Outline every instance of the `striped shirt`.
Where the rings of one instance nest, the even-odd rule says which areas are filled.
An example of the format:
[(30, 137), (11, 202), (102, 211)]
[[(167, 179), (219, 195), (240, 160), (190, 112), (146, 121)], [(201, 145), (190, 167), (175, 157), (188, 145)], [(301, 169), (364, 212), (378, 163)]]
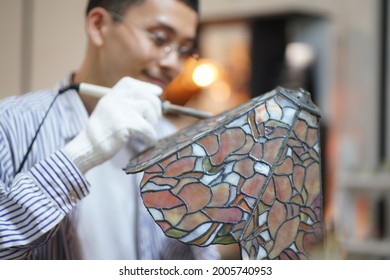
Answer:
[[(19, 174), (15, 174), (40, 123), (49, 105), (60, 88), (67, 83), (59, 83), (56, 88), (7, 98), (0, 102), (0, 259), (80, 259), (82, 254), (76, 232), (77, 206), (89, 195), (91, 186), (85, 177), (61, 149), (81, 131), (88, 119), (87, 113), (76, 91), (70, 91), (58, 97), (45, 121), (22, 170)], [(136, 237), (136, 259), (215, 259), (219, 257), (217, 250), (213, 247), (202, 248), (183, 244), (176, 240), (165, 236), (146, 210), (142, 203), (137, 202)]]

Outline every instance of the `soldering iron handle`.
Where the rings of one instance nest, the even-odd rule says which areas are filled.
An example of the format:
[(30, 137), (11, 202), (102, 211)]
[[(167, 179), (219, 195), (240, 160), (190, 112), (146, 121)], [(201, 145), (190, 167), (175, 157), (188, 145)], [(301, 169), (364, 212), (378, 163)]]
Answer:
[[(162, 109), (164, 113), (172, 113), (185, 115), (193, 117), (200, 119), (203, 119), (211, 117), (211, 113), (201, 111), (191, 108), (172, 104), (168, 101), (162, 101)], [(80, 93), (95, 97), (100, 98), (109, 92), (110, 88), (105, 87), (86, 83), (81, 83), (74, 86), (78, 91)]]

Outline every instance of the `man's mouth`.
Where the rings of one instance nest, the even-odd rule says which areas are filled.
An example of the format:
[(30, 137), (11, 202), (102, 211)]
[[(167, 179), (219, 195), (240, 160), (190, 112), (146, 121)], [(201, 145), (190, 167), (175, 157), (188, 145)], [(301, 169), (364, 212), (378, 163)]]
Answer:
[(164, 77), (160, 75), (154, 75), (147, 72), (143, 72), (143, 76), (145, 77), (145, 80), (149, 82), (159, 86), (163, 88), (165, 88), (170, 82), (172, 80), (167, 77)]

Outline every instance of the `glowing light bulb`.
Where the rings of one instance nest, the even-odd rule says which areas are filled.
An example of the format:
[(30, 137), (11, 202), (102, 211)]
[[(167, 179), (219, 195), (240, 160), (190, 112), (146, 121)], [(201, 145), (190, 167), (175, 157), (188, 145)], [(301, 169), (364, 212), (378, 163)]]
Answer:
[(311, 45), (305, 43), (296, 42), (292, 43), (289, 43), (286, 48), (286, 58), (288, 63), (291, 67), (296, 68), (303, 69), (310, 65), (313, 62), (315, 58), (315, 51)]
[(219, 75), (219, 71), (215, 65), (209, 62), (204, 62), (197, 66), (194, 71), (192, 76), (193, 82), (197, 85), (201, 87), (206, 87), (210, 85), (216, 80)]

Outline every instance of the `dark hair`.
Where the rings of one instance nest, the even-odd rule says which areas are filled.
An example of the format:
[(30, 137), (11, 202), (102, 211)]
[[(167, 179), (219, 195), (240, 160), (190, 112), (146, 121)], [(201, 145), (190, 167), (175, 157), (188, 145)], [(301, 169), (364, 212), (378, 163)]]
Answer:
[[(88, 3), (86, 10), (86, 14), (88, 14), (93, 8), (97, 7), (101, 7), (109, 11), (116, 13), (120, 15), (123, 15), (128, 8), (132, 5), (134, 4), (138, 4), (143, 2), (146, 0), (89, 0)], [(198, 0), (177, 0), (181, 2), (182, 2), (190, 7), (198, 13), (199, 7), (199, 5)]]

